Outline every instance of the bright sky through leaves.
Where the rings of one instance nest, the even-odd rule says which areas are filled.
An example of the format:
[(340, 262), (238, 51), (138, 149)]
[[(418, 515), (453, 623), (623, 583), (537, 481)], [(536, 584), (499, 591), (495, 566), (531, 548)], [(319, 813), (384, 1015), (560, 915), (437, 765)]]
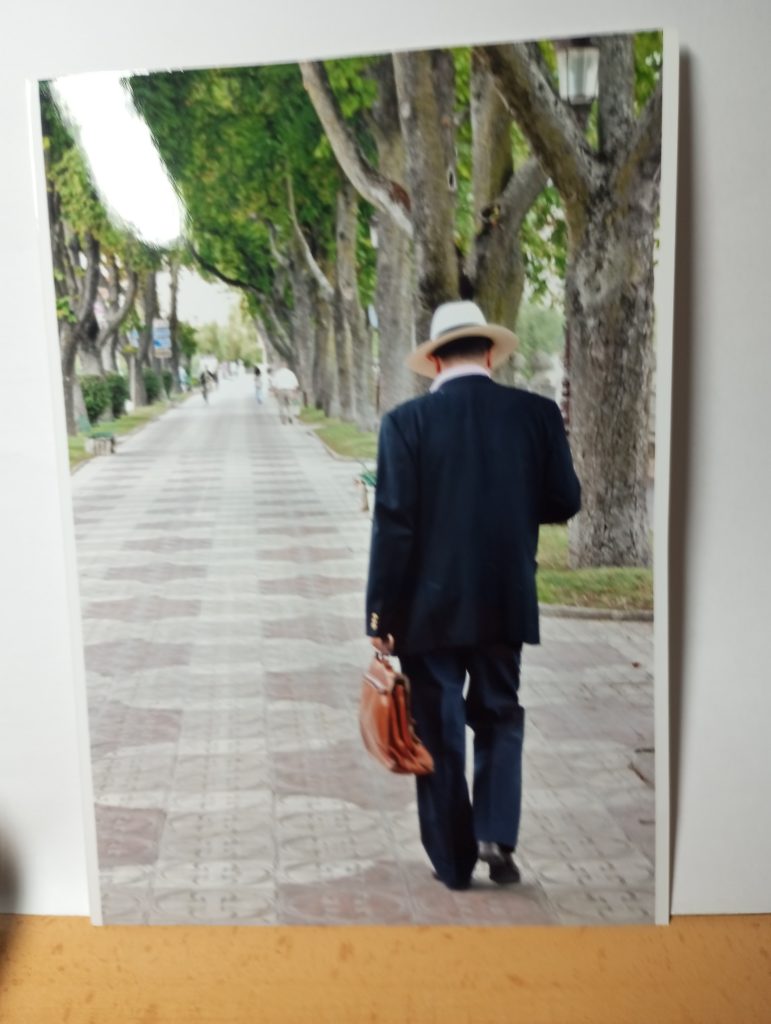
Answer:
[(118, 222), (128, 226), (147, 243), (162, 246), (174, 242), (182, 233), (183, 216), (179, 199), (170, 182), (144, 122), (134, 111), (130, 98), (120, 82), (122, 73), (100, 72), (61, 77), (52, 83), (57, 101), (64, 106), (83, 148), (97, 189), (103, 202)]

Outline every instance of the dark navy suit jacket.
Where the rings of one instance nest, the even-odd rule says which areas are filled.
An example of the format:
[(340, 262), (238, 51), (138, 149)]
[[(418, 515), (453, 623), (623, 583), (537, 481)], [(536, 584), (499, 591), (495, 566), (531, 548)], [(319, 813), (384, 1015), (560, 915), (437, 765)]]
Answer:
[(366, 613), (368, 636), (395, 636), (397, 654), (412, 654), (451, 647), (540, 642), (535, 575), (539, 524), (564, 522), (580, 509), (580, 493), (558, 405), (549, 400), (519, 389), (501, 386), (482, 375), (450, 378), (438, 390), (402, 404), (383, 417), (380, 430)]

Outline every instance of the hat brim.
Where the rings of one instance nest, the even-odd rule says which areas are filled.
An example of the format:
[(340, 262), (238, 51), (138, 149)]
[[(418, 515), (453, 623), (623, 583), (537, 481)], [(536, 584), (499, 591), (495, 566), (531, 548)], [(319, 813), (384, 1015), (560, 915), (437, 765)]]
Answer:
[(435, 351), (450, 342), (465, 337), (477, 337), (488, 338), (492, 342), (491, 359), (493, 369), (499, 367), (514, 353), (518, 346), (518, 338), (514, 333), (501, 326), (488, 324), (463, 327), (444, 333), (438, 338), (427, 341), (417, 346), (406, 360), (406, 364), (410, 370), (420, 375), (432, 378), (436, 376), (436, 367), (431, 357)]

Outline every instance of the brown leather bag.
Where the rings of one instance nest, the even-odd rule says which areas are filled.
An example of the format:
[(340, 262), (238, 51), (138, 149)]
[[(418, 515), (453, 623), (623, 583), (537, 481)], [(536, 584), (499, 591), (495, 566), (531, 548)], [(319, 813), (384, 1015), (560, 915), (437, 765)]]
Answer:
[(359, 711), (359, 720), (362, 737), (367, 750), (390, 771), (401, 774), (425, 775), (434, 771), (434, 764), (430, 753), (417, 737), (411, 715), (409, 681), (402, 673), (396, 672), (387, 656), (376, 653), (363, 677)]

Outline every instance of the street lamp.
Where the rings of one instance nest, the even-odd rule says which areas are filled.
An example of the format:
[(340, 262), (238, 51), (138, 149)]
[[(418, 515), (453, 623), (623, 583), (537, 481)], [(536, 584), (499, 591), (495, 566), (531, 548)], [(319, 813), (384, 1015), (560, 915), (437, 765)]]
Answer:
[(560, 97), (576, 110), (584, 107), (590, 108), (598, 93), (599, 48), (588, 38), (572, 38), (555, 42), (558, 72)]
[[(588, 37), (562, 40), (555, 42), (560, 96), (572, 109), (580, 128), (585, 131), (592, 105), (598, 93), (599, 49)], [(568, 320), (566, 327), (565, 339), (562, 406), (566, 429), (570, 430), (570, 372), (571, 348), (570, 325)]]

